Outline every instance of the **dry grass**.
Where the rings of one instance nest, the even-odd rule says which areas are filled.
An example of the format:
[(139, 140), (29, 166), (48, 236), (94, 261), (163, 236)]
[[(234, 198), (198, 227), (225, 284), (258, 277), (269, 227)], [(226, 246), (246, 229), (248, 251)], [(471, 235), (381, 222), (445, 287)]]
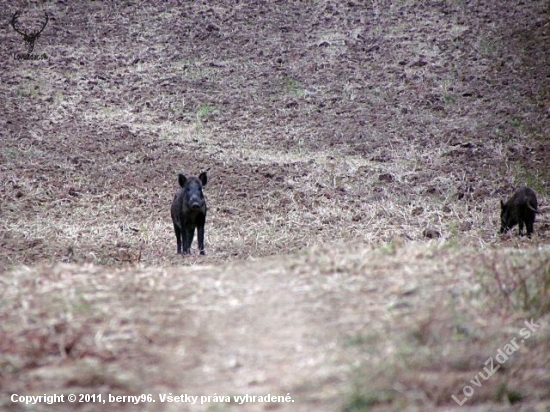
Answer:
[[(323, 405), (322, 410), (401, 410), (416, 407), (454, 406), (451, 395), (459, 395), (461, 390), (482, 367), (485, 360), (519, 333), (525, 319), (534, 319), (540, 327), (503, 366), (503, 371), (486, 381), (469, 402), (468, 407), (519, 396), (531, 405), (548, 401), (549, 293), (550, 249), (481, 251), (468, 248), (450, 248), (443, 242), (371, 249), (357, 244), (344, 247), (317, 247), (298, 255), (221, 265), (180, 268), (111, 269), (88, 265), (64, 265), (23, 268), (5, 274), (3, 278), (2, 335), (2, 391), (6, 393), (95, 393), (129, 395), (144, 393), (235, 394), (291, 393), (296, 402), (290, 410), (311, 410), (312, 405)], [(529, 287), (530, 304), (524, 308), (522, 287), (505, 286), (514, 279), (522, 279)], [(171, 410), (171, 406), (148, 404), (144, 410)], [(102, 406), (88, 404), (85, 410), (104, 410)], [(258, 405), (251, 404), (244, 410), (257, 410)], [(237, 407), (226, 405), (228, 412)]]

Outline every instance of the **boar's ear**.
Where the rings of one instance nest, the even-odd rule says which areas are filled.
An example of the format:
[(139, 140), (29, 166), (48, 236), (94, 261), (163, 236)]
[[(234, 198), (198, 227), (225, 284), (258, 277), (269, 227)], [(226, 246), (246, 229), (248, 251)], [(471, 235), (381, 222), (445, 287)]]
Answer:
[(504, 203), (502, 199), (500, 199), (501, 210), (502, 208), (502, 211), (505, 207)]
[(184, 187), (187, 180), (186, 176), (180, 173), (178, 176), (178, 181), (180, 186), (183, 187)]
[(205, 186), (207, 185), (207, 173), (205, 172), (203, 172), (199, 174), (199, 179), (204, 187)]

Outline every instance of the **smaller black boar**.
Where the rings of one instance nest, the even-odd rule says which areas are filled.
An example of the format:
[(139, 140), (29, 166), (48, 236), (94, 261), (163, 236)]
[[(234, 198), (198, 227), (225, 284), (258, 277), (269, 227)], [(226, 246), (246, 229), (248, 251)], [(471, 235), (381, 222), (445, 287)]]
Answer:
[(197, 229), (197, 234), (199, 251), (201, 255), (205, 255), (204, 240), (204, 231), (207, 208), (202, 189), (207, 183), (207, 176), (206, 172), (202, 172), (198, 177), (192, 176), (187, 177), (180, 173), (178, 179), (180, 187), (177, 191), (174, 197), (171, 208), (171, 215), (177, 240), (177, 254), (190, 254), (190, 250), (194, 236), (195, 228)]
[(535, 192), (530, 188), (523, 186), (505, 203), (501, 200), (501, 226), (500, 233), (504, 233), (510, 230), (517, 224), (519, 224), (519, 235), (523, 236), (523, 228), (525, 223), (527, 230), (527, 236), (530, 237), (533, 232), (533, 227), (538, 206)]

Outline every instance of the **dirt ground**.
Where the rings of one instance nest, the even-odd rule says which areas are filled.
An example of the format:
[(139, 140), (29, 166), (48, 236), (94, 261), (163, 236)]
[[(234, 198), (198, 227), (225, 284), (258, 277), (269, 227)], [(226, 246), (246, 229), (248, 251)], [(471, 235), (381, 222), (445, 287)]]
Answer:
[[(1, 2), (0, 135), (0, 408), (16, 411), (75, 410), (68, 404), (23, 406), (10, 400), (11, 394), (77, 393), (130, 395), (153, 394), (158, 402), (120, 403), (127, 410), (179, 410), (216, 411), (251, 410), (326, 411), (407, 410), (550, 411), (549, 315), (550, 275), (550, 143), (550, 4), (546, 1), (508, 2), (452, 0), (430, 1), (223, 1), (111, 2)], [(208, 168), (206, 256), (178, 256), (169, 211), (179, 172), (197, 174)], [(499, 202), (524, 183), (536, 191), (540, 208), (532, 240), (499, 233)], [(461, 408), (453, 400), (499, 348), (518, 335), (525, 319), (533, 317), (543, 326), (498, 376), (487, 380)], [(161, 403), (158, 394), (291, 396), (294, 402), (244, 404), (209, 401), (201, 405)], [(22, 11), (16, 25), (31, 34), (49, 14), (49, 22), (35, 42), (33, 54), (47, 59), (25, 61), (26, 43), (10, 24), (16, 10)], [(85, 401), (78, 410), (111, 410), (112, 405)]]

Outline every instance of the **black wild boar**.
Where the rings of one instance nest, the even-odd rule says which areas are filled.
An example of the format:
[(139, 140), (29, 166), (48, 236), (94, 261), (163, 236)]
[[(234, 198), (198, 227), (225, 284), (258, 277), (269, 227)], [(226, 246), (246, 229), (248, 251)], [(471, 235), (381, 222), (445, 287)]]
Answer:
[(511, 229), (517, 224), (519, 224), (519, 233), (522, 237), (524, 224), (527, 229), (527, 236), (530, 237), (533, 232), (533, 226), (538, 206), (536, 196), (533, 190), (527, 187), (523, 186), (505, 203), (501, 200), (501, 226), (500, 233), (504, 233)]
[(190, 250), (194, 236), (195, 228), (197, 229), (197, 234), (199, 251), (201, 255), (205, 255), (204, 242), (204, 231), (207, 208), (202, 189), (207, 183), (207, 176), (206, 172), (202, 172), (198, 177), (192, 176), (187, 177), (180, 173), (178, 179), (180, 187), (177, 191), (174, 197), (171, 208), (171, 215), (177, 240), (177, 254), (190, 254)]

